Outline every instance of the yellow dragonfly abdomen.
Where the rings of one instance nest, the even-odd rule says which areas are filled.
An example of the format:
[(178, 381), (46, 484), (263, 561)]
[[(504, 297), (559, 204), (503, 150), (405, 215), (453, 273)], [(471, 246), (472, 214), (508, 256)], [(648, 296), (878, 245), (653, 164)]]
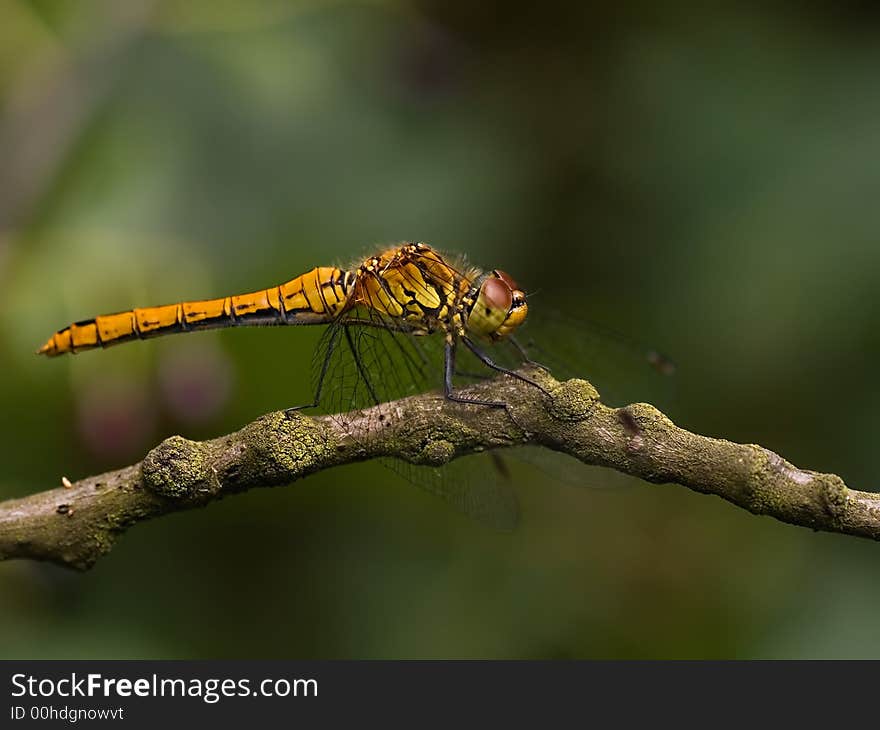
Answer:
[(172, 333), (244, 325), (320, 324), (330, 322), (346, 303), (351, 285), (351, 277), (337, 267), (318, 267), (281, 285), (250, 293), (214, 299), (140, 308), (114, 314), (103, 315), (69, 325), (55, 334), (38, 350), (39, 354), (54, 356)]
[(460, 337), (470, 347), (466, 332), (494, 342), (505, 338), (525, 319), (527, 308), (524, 294), (509, 276), (498, 269), (486, 274), (474, 269), (461, 270), (424, 243), (409, 243), (387, 249), (349, 270), (321, 266), (278, 286), (246, 294), (135, 309), (76, 322), (55, 333), (37, 352), (54, 356), (167, 334), (240, 325), (277, 325), (328, 324), (346, 317), (344, 325), (378, 326), (412, 334), (430, 334), (439, 330), (445, 332), (451, 345)]

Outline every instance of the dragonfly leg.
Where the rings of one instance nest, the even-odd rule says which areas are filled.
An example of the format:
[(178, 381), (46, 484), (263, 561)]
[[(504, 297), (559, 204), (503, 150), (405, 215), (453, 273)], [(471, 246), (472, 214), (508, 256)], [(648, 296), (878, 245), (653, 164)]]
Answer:
[(537, 361), (533, 360), (523, 345), (513, 336), (508, 336), (507, 340), (518, 353), (523, 360), (524, 364), (542, 369), (547, 372), (551, 372), (548, 367)]
[(508, 405), (500, 401), (491, 401), (464, 397), (455, 393), (453, 383), (453, 376), (455, 372), (455, 362), (456, 342), (446, 342), (444, 354), (444, 398), (455, 402), (492, 407), (499, 407), (508, 410)]
[[(455, 358), (456, 342), (446, 342), (445, 353), (444, 397), (454, 402), (498, 408), (503, 408), (510, 419), (515, 424), (524, 432), (528, 430), (517, 418), (510, 408), (509, 404), (501, 401), (491, 401), (460, 396), (454, 392), (452, 377), (455, 370)], [(480, 352), (474, 351), (479, 358), (493, 369), (513, 375), (533, 384), (541, 390), (546, 393), (545, 389), (538, 384), (512, 371), (509, 371), (494, 364), (488, 358), (484, 358)], [(466, 338), (462, 338), (470, 349), (474, 349), (473, 344)]]
[(312, 403), (292, 407), (285, 409), (284, 413), (287, 417), (292, 413), (306, 409), (319, 407), (323, 386), (336, 345), (336, 341), (338, 336), (338, 331), (334, 330), (331, 334), (327, 347), (327, 351), (319, 373), (314, 396)]
[(497, 364), (478, 348), (476, 344), (467, 337), (461, 337), (464, 343), (485, 365), (491, 369), (508, 375), (531, 385), (537, 388), (546, 395), (551, 395), (548, 391), (536, 381), (515, 371), (503, 367)]

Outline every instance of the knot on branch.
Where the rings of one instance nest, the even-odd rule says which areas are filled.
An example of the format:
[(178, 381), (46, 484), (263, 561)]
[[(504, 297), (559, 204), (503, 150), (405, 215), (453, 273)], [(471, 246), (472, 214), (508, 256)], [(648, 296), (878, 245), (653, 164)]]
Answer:
[(142, 470), (144, 484), (152, 492), (179, 502), (199, 503), (208, 501), (223, 492), (242, 491), (256, 485), (285, 484), (313, 471), (324, 461), (331, 448), (329, 435), (315, 420), (293, 413), (276, 412), (263, 416), (226, 439), (207, 442), (193, 442), (178, 435), (168, 438), (150, 452), (143, 461)]
[(247, 426), (239, 432), (241, 443), (245, 447), (244, 460), (248, 472), (255, 484), (276, 484), (289, 483), (295, 479), (313, 471), (326, 460), (335, 447), (328, 431), (314, 419), (308, 418), (296, 412), (276, 412), (265, 415)]
[(429, 440), (425, 445), (415, 462), (433, 466), (441, 466), (452, 460), (456, 454), (456, 449), (454, 444), (443, 438)]
[(833, 474), (825, 474), (823, 479), (824, 495), (827, 509), (837, 523), (842, 523), (846, 515), (849, 499), (848, 500), (850, 490), (846, 486), (842, 479), (838, 476)]
[(550, 409), (553, 416), (559, 420), (566, 421), (579, 421), (585, 419), (600, 398), (599, 393), (591, 383), (580, 379), (572, 379), (561, 383), (550, 391), (552, 399)]
[(812, 503), (810, 510), (814, 515), (825, 514), (825, 518), (812, 517), (811, 521), (814, 526), (829, 522), (838, 526), (845, 520), (849, 506), (849, 490), (838, 475), (818, 473), (797, 468), (769, 449), (754, 445), (753, 449), (756, 456), (753, 472), (753, 486), (749, 508), (752, 512), (777, 515), (792, 507), (794, 501), (801, 508)]
[(180, 436), (172, 436), (165, 440), (147, 454), (142, 466), (143, 480), (148, 489), (162, 496), (179, 501), (196, 499), (199, 495), (215, 491), (208, 483), (207, 474), (211, 471), (207, 464), (209, 455), (206, 443), (190, 441)]

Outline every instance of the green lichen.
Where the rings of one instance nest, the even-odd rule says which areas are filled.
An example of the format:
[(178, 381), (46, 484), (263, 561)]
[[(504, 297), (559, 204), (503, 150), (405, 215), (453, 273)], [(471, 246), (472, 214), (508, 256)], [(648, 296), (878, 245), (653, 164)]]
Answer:
[(773, 457), (780, 458), (775, 454), (759, 446), (753, 448), (753, 454), (748, 483), (749, 489), (747, 502), (744, 506), (754, 514), (777, 514), (779, 509), (784, 507), (784, 500), (780, 496)]
[[(821, 498), (827, 510), (835, 518), (841, 515), (846, 507), (846, 488), (838, 477), (831, 475), (819, 475), (796, 468), (777, 454), (758, 445), (753, 444), (749, 446), (752, 452), (752, 463), (750, 473), (750, 498), (747, 507), (750, 511), (760, 514), (769, 514), (785, 519), (794, 506), (794, 490), (800, 490), (800, 501), (809, 505), (808, 512), (815, 512), (823, 506), (817, 502)], [(821, 482), (823, 492), (818, 492), (814, 486), (818, 478)]]
[(432, 439), (426, 443), (419, 456), (418, 462), (433, 466), (441, 466), (452, 460), (455, 455), (456, 451), (454, 444), (447, 440), (442, 438)]
[(836, 475), (825, 475), (822, 481), (823, 487), (823, 494), (826, 506), (832, 517), (839, 523), (844, 519), (848, 504), (848, 489), (842, 479)]
[(92, 533), (92, 542), (96, 556), (90, 561), (93, 562), (97, 559), (97, 556), (104, 555), (110, 552), (116, 539), (110, 534), (104, 531), (99, 530)]
[(262, 417), (245, 428), (240, 435), (248, 450), (248, 457), (252, 470), (273, 481), (284, 481), (309, 472), (326, 461), (336, 448), (328, 432), (316, 421), (297, 413), (275, 412)]
[(551, 391), (552, 400), (550, 410), (555, 418), (565, 421), (578, 421), (584, 419), (599, 400), (599, 395), (595, 388), (589, 382), (579, 379), (572, 379), (561, 383)]
[(165, 497), (177, 500), (182, 500), (195, 497), (198, 489), (205, 483), (206, 457), (204, 445), (178, 436), (171, 436), (151, 451), (144, 460), (142, 468), (143, 480), (148, 489)]
[(673, 422), (653, 405), (646, 403), (634, 403), (621, 410), (625, 410), (639, 428), (645, 431), (649, 431), (653, 428), (660, 427), (665, 429), (674, 426)]

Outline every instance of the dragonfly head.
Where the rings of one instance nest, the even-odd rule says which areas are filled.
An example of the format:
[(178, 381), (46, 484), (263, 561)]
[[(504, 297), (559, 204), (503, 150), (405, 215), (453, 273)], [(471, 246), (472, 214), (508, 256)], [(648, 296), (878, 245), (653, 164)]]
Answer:
[(496, 341), (504, 338), (509, 335), (524, 321), (528, 309), (524, 293), (508, 274), (499, 270), (494, 270), (477, 280), (475, 287), (477, 291), (475, 302), (467, 317), (467, 330)]

